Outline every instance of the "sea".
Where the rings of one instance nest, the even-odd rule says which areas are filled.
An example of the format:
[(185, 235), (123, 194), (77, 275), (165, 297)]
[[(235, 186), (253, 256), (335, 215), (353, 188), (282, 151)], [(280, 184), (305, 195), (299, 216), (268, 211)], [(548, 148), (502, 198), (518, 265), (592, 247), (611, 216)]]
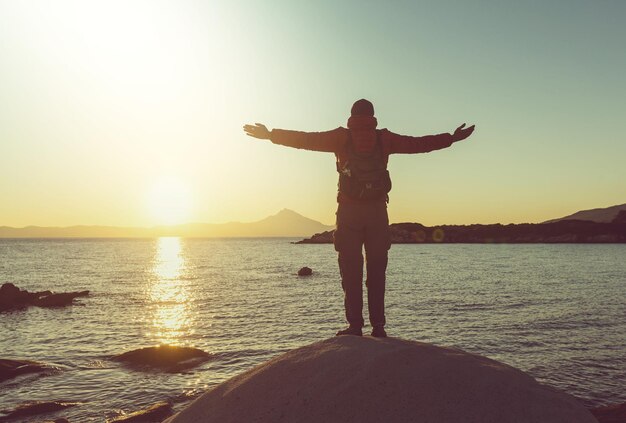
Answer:
[[(90, 296), (76, 300), (77, 305), (51, 309), (33, 307), (19, 311), (0, 313), (0, 358), (36, 360), (56, 367), (49, 376), (26, 375), (0, 384), (0, 409), (8, 410), (25, 401), (67, 401), (81, 403), (47, 418), (65, 417), (72, 422), (100, 422), (168, 400), (177, 411), (206, 390), (283, 352), (334, 336), (345, 324), (337, 257), (332, 245), (295, 245), (292, 238), (218, 239), (156, 238), (146, 239), (0, 240), (0, 283), (9, 282), (29, 291), (52, 290), (58, 292), (90, 290)], [(495, 359), (525, 371), (539, 381), (576, 396), (588, 407), (626, 402), (626, 244), (407, 244), (391, 246), (387, 278), (387, 330), (390, 336), (453, 347)], [(181, 373), (133, 370), (111, 360), (112, 356), (134, 349), (162, 344), (193, 346), (214, 355), (210, 361)], [(314, 269), (311, 277), (297, 277), (297, 271), (304, 265)], [(19, 421), (42, 421), (42, 417)]]

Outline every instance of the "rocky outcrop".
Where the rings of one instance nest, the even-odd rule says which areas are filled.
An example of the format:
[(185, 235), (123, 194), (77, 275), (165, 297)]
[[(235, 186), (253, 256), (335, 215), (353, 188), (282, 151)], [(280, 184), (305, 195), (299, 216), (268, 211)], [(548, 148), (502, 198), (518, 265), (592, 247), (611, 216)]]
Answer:
[(324, 244), (333, 243), (333, 238), (334, 230), (329, 230), (331, 231), (327, 231), (315, 234), (309, 238), (294, 242), (291, 244)]
[(22, 360), (0, 359), (0, 382), (8, 380), (24, 374), (40, 373), (44, 373), (50, 370), (51, 368), (41, 363), (26, 360)]
[(160, 346), (148, 347), (134, 350), (112, 357), (112, 360), (117, 361), (132, 367), (139, 369), (155, 369), (168, 372), (179, 372), (196, 366), (211, 359), (211, 355), (197, 348), (166, 345), (158, 345)]
[(626, 403), (621, 403), (603, 407), (598, 407), (590, 410), (593, 415), (595, 416), (599, 423), (626, 423)]
[(13, 421), (27, 417), (43, 414), (51, 413), (81, 404), (74, 402), (48, 401), (33, 401), (20, 404), (19, 406), (12, 410), (2, 410), (6, 414), (0, 418), (0, 422), (9, 421)]
[(78, 297), (83, 297), (88, 295), (90, 291), (84, 291), (64, 293), (54, 293), (50, 291), (30, 292), (21, 289), (10, 283), (4, 283), (0, 288), (0, 312), (5, 311), (25, 308), (30, 306), (47, 307), (61, 307), (73, 304), (73, 300)]
[(228, 423), (252, 421), (259, 423), (290, 422), (311, 423), (324, 422), (363, 423), (388, 422), (427, 422), (448, 423), (469, 422), (492, 423), (515, 422), (570, 423), (596, 423), (594, 416), (573, 397), (541, 384), (524, 372), (490, 359), (451, 348), (443, 348), (429, 344), (390, 338), (343, 336), (336, 337), (285, 353), (211, 389), (178, 414), (168, 419), (167, 423), (213, 422)]
[[(565, 220), (552, 223), (534, 224), (448, 225), (429, 227), (416, 223), (399, 223), (390, 225), (391, 242), (396, 244), (405, 243), (626, 243), (626, 223), (622, 222), (619, 215), (613, 223), (599, 223), (588, 221)], [(295, 243), (298, 244), (317, 244), (333, 242), (333, 231), (327, 231)]]
[(298, 272), (298, 276), (311, 276), (313, 272), (311, 268), (304, 266), (306, 267), (302, 267)]
[(172, 414), (173, 410), (171, 404), (167, 402), (159, 402), (146, 409), (135, 412), (130, 414), (118, 417), (108, 421), (108, 423), (136, 423), (161, 422)]

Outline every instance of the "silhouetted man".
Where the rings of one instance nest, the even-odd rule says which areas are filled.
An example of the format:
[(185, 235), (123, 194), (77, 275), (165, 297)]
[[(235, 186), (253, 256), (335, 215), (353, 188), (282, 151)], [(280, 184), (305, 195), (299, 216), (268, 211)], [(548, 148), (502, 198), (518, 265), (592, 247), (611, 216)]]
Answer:
[(388, 193), (391, 188), (391, 181), (387, 169), (388, 155), (395, 153), (423, 153), (448, 147), (453, 143), (467, 138), (474, 131), (474, 126), (464, 128), (465, 124), (458, 127), (453, 134), (447, 133), (417, 137), (398, 135), (386, 129), (378, 129), (372, 102), (362, 99), (353, 104), (346, 128), (340, 127), (331, 131), (311, 133), (280, 129), (268, 130), (263, 124), (245, 125), (243, 130), (250, 136), (261, 139), (268, 139), (277, 144), (303, 149), (335, 153), (339, 179), (337, 200), (338, 204), (334, 245), (337, 252), (342, 284), (346, 317), (350, 327), (339, 331), (337, 335), (361, 335), (364, 322), (362, 313), (363, 303), (362, 281), (363, 277), (363, 246), (365, 247), (369, 317), (372, 328), (372, 336), (386, 337), (384, 308), (385, 276), (390, 245), (389, 227), (387, 211)]

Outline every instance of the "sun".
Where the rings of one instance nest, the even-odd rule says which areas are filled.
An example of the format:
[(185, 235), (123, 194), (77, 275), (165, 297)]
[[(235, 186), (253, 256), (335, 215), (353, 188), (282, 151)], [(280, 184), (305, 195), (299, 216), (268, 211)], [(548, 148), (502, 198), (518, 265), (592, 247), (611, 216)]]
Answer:
[(183, 182), (176, 178), (170, 177), (158, 179), (149, 190), (147, 198), (149, 212), (156, 223), (162, 225), (173, 225), (185, 223), (190, 216), (192, 203), (190, 190)]

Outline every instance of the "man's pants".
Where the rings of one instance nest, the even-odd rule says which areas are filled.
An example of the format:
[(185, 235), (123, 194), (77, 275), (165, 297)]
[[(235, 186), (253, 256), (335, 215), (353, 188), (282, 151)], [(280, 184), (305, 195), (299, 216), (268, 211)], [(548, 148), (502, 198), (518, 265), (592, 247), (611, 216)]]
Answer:
[(368, 293), (368, 304), (370, 322), (372, 326), (385, 326), (384, 296), (385, 292), (385, 278), (390, 242), (387, 206), (385, 202), (357, 204), (339, 203), (334, 238), (335, 249), (338, 253), (339, 268), (341, 274), (346, 318), (350, 326), (363, 327), (364, 321), (362, 312), (363, 306), (363, 257), (362, 250), (365, 245), (367, 276), (366, 284)]

